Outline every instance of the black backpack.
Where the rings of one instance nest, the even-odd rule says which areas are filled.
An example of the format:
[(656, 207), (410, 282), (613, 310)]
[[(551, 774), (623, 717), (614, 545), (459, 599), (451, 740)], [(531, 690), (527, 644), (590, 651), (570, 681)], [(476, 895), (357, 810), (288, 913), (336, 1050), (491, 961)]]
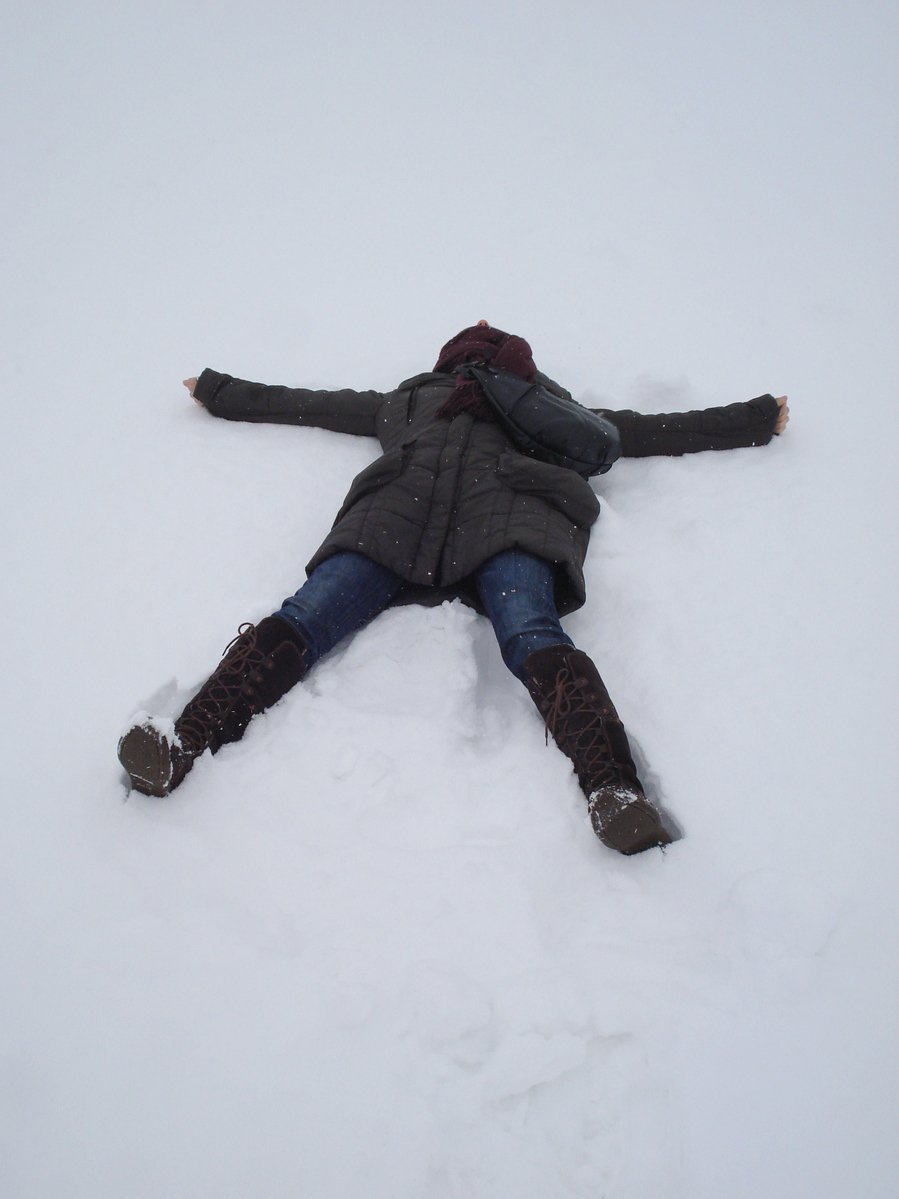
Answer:
[(621, 454), (619, 432), (611, 422), (574, 401), (559, 397), (539, 383), (532, 384), (512, 373), (496, 369), (488, 365), (468, 365), (461, 372), (476, 380), (487, 398), (499, 422), (518, 449), (544, 461), (573, 470), (586, 477), (607, 472)]

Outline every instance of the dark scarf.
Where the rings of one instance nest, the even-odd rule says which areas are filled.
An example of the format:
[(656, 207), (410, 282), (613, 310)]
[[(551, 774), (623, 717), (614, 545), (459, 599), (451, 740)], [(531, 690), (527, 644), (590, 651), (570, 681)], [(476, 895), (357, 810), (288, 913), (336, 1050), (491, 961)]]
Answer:
[[(530, 345), (522, 338), (490, 327), (474, 326), (463, 330), (444, 345), (433, 370), (447, 373), (457, 371), (467, 363), (489, 363), (498, 369), (506, 370), (529, 382), (535, 382), (536, 370)], [(464, 412), (479, 419), (493, 419), (492, 410), (478, 383), (457, 373), (455, 388), (436, 414), (440, 418), (451, 419)]]

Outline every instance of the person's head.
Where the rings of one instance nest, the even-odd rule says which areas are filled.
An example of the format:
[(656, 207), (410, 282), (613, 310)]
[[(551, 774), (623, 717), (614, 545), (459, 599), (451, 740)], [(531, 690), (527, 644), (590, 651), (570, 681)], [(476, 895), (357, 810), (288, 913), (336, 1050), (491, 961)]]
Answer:
[(522, 338), (492, 327), (487, 320), (482, 318), (474, 325), (461, 330), (442, 347), (434, 370), (440, 372), (453, 372), (470, 362), (492, 362), (497, 368), (509, 370), (532, 382), (536, 375), (536, 369), (529, 344)]

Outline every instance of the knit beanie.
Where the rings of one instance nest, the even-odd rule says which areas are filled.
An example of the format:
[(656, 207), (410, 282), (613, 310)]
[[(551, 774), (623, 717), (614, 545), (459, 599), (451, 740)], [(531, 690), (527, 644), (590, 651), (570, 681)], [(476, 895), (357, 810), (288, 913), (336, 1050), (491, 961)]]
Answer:
[[(447, 373), (457, 371), (467, 363), (489, 363), (497, 369), (508, 371), (529, 382), (535, 382), (536, 370), (530, 345), (522, 338), (490, 327), (474, 326), (462, 330), (441, 348), (434, 370)], [(437, 416), (450, 419), (464, 412), (481, 419), (492, 419), (492, 410), (481, 389), (475, 380), (459, 375), (454, 390), (438, 411)]]

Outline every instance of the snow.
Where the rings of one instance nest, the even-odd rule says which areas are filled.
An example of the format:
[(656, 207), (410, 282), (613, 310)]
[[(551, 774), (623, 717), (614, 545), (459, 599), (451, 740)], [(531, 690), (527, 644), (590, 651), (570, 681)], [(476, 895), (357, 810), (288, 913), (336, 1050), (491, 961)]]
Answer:
[[(16, 1199), (282, 1196), (675, 1199), (889, 1198), (896, 1194), (896, 550), (896, 13), (892, 4), (630, 5), (199, 4), (89, 4), (11, 11), (3, 44), (4, 231), (2, 312), (5, 671), (2, 770), (6, 851), (0, 882), (0, 1191)], [(526, 693), (502, 666), (488, 623), (458, 604), (386, 612), (164, 802), (126, 794), (113, 751), (124, 721), (141, 707), (160, 716), (208, 672), (242, 621), (262, 618), (293, 590), (374, 443), (321, 431), (217, 422), (188, 401), (179, 380), (207, 366), (274, 383), (386, 388), (430, 365), (447, 336), (481, 317), (530, 339), (539, 365), (588, 403), (666, 412), (787, 391), (794, 418), (786, 435), (767, 448), (620, 463), (597, 483), (603, 509), (587, 558), (588, 604), (565, 627), (599, 667), (686, 837), (667, 851), (622, 859), (597, 843), (568, 762), (550, 745)]]

